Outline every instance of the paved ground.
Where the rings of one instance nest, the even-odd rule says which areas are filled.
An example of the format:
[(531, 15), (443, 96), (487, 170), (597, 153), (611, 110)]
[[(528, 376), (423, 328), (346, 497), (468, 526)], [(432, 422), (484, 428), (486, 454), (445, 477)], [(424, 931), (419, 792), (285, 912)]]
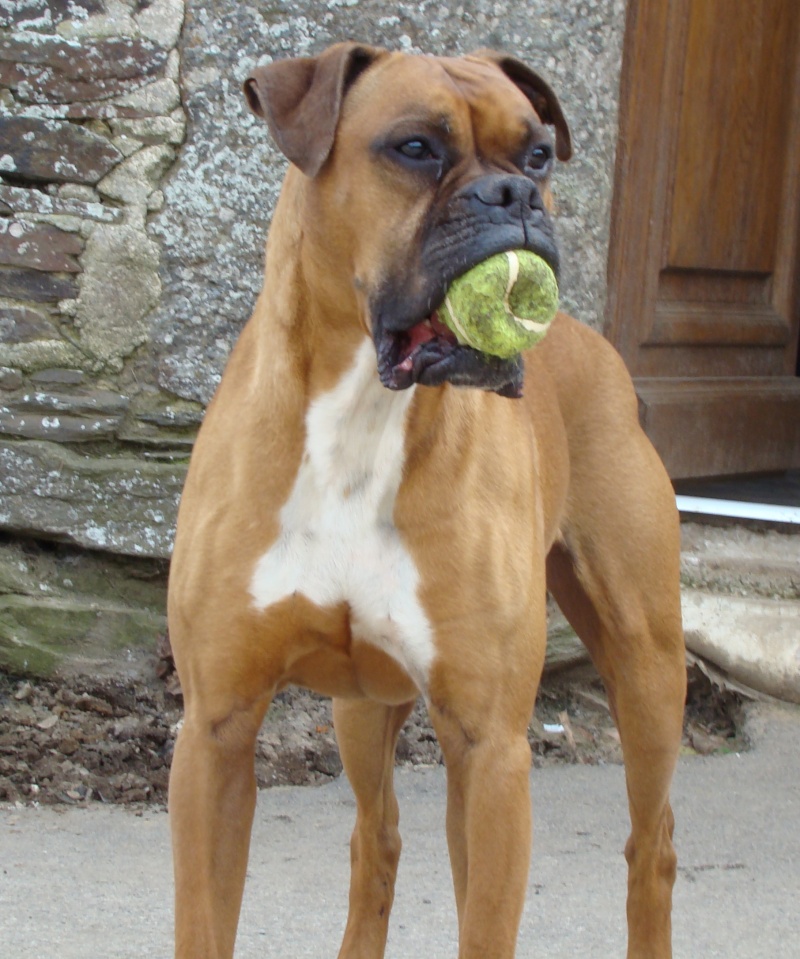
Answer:
[[(675, 896), (674, 933), (676, 959), (794, 959), (798, 955), (800, 871), (800, 709), (760, 709), (751, 724), (756, 747), (747, 754), (681, 760), (674, 790), (680, 870)], [(61, 810), (50, 808), (0, 809), (0, 954), (9, 959), (59, 959), (165, 957), (170, 954), (171, 886), (167, 816), (159, 811), (101, 808)], [(564, 766), (537, 770), (532, 777), (536, 831), (533, 866), (518, 956), (557, 959), (624, 956), (625, 820), (623, 771), (618, 767)], [(348, 843), (354, 804), (345, 781), (322, 787), (278, 788), (261, 793), (237, 957), (335, 957), (345, 917)], [(388, 954), (393, 959), (456, 955), (454, 912), (444, 838), (444, 776), (441, 768), (398, 772), (405, 844)]]

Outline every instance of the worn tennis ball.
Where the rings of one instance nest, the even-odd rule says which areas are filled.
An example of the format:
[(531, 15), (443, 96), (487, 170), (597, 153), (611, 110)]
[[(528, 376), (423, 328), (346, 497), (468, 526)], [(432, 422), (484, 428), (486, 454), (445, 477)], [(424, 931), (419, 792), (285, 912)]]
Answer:
[(558, 309), (558, 288), (556, 278), (551, 268), (541, 257), (527, 250), (516, 250), (495, 255), (481, 262), (452, 283), (438, 312), (441, 320), (455, 335), (459, 342), (484, 353), (508, 359), (533, 346), (543, 338)]

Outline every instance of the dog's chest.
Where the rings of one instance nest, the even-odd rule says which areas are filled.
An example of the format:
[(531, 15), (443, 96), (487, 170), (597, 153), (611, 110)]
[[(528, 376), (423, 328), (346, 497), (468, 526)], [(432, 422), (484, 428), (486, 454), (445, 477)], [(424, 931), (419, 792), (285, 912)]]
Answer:
[(304, 455), (292, 491), (280, 514), (281, 533), (255, 566), (250, 588), (256, 608), (263, 609), (298, 592), (322, 608), (346, 602), (351, 610), (351, 632), (355, 639), (372, 643), (395, 658), (423, 688), (433, 654), (431, 628), (417, 594), (420, 576), (393, 523), (394, 504), (402, 477), (405, 420), (413, 389), (396, 394), (385, 389), (376, 376), (374, 348), (367, 340), (357, 353), (354, 365), (333, 390), (314, 400), (307, 413)]

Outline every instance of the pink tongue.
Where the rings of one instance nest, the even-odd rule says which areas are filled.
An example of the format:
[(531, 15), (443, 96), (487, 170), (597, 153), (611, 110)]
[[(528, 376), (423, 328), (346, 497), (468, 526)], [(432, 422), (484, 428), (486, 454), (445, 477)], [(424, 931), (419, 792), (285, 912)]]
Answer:
[(427, 323), (422, 322), (416, 325), (408, 331), (408, 343), (406, 347), (404, 359), (396, 367), (402, 370), (412, 370), (412, 354), (421, 346), (425, 343), (436, 338), (436, 334)]
[(436, 332), (426, 323), (420, 323), (408, 331), (409, 339), (409, 352), (413, 352), (418, 347), (431, 340), (436, 338)]

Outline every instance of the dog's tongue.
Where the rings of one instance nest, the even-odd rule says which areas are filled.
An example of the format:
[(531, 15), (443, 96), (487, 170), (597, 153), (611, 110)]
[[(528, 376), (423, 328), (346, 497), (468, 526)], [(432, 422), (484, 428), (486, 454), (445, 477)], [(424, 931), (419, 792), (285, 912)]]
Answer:
[(406, 332), (408, 339), (403, 349), (403, 356), (396, 369), (411, 371), (413, 364), (413, 353), (424, 344), (441, 336), (452, 338), (452, 333), (438, 320), (438, 316), (435, 312), (430, 319), (417, 324)]
[(431, 340), (436, 338), (436, 333), (429, 324), (424, 322), (416, 325), (408, 331), (409, 340), (408, 349), (409, 353), (414, 352), (418, 347)]

